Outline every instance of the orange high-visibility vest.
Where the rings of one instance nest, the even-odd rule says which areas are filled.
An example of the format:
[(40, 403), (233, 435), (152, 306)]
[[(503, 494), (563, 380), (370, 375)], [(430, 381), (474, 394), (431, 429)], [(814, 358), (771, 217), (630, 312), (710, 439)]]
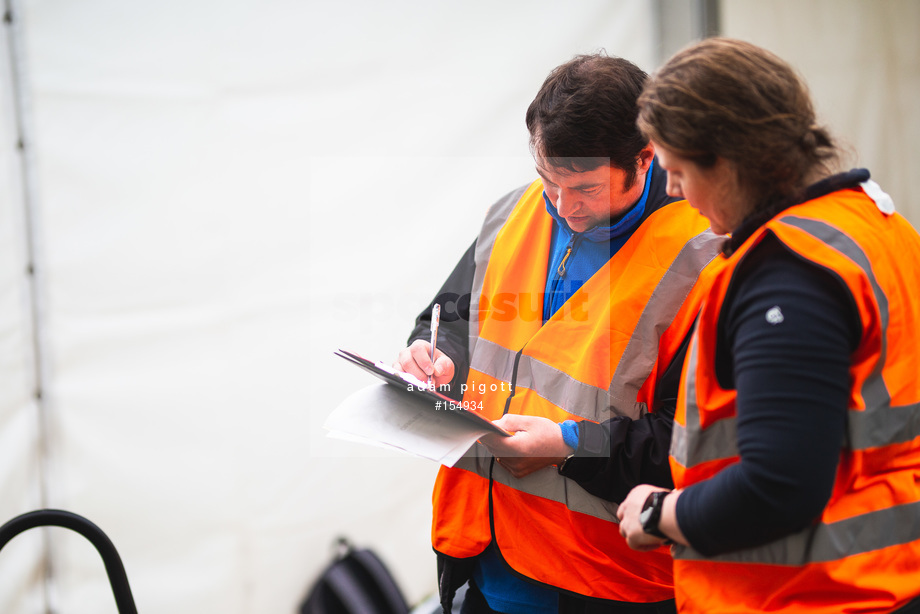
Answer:
[[(601, 421), (621, 414), (636, 419), (653, 406), (655, 386), (692, 326), (701, 299), (695, 285), (699, 272), (715, 257), (723, 240), (709, 231), (707, 221), (683, 201), (664, 206), (647, 217), (622, 248), (543, 325), (543, 296), (547, 275), (553, 220), (545, 208), (542, 183), (538, 181), (492, 206), (477, 243), (470, 327), (470, 369), (462, 400), (482, 407), (483, 416), (495, 420), (507, 412), (547, 417), (558, 422), (568, 419)], [(477, 556), (493, 541), (509, 567), (526, 578), (577, 594), (628, 602), (654, 602), (673, 598), (672, 561), (666, 548), (645, 554), (628, 549), (616, 526), (616, 504), (596, 498), (550, 467), (516, 480), (477, 444), (454, 468), (441, 468), (434, 490), (433, 544), (436, 551), (459, 559)]]
[(678, 489), (705, 480), (739, 460), (736, 433), (736, 391), (721, 388), (714, 373), (718, 317), (738, 263), (770, 232), (798, 255), (836, 274), (845, 284), (857, 307), (863, 331), (858, 349), (851, 356), (847, 438), (839, 462), (833, 492), (819, 519), (811, 527), (763, 546), (705, 558), (691, 548), (674, 546), (676, 593), (679, 611), (705, 614), (761, 612), (836, 614), (843, 612), (889, 612), (920, 595), (920, 323), (920, 237), (900, 215), (894, 213), (889, 198), (871, 181), (858, 188), (838, 191), (789, 208), (754, 233), (728, 258), (723, 258), (706, 272), (715, 272), (711, 298), (705, 301), (685, 364), (671, 447), (672, 470)]

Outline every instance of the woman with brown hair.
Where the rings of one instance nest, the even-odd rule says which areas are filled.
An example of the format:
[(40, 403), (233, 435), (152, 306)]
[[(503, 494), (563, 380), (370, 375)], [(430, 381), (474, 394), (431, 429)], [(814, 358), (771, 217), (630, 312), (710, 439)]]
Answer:
[(711, 38), (679, 52), (649, 81), (640, 99), (639, 127), (653, 140), (661, 166), (668, 171), (668, 194), (685, 197), (709, 219), (715, 232), (729, 234), (720, 261), (710, 269), (712, 289), (701, 310), (684, 368), (670, 452), (675, 488), (672, 492), (648, 485), (636, 486), (618, 509), (621, 532), (633, 548), (644, 550), (672, 541), (678, 610), (708, 614), (750, 612), (920, 612), (920, 259), (920, 237), (864, 168), (834, 175), (838, 152), (827, 131), (818, 126), (807, 89), (791, 67), (768, 51), (741, 41)]

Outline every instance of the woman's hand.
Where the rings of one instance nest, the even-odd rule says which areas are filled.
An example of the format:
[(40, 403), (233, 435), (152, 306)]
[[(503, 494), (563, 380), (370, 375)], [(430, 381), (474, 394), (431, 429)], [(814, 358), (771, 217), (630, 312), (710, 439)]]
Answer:
[[(642, 484), (633, 488), (618, 508), (617, 515), (620, 521), (620, 532), (631, 548), (641, 551), (649, 551), (664, 545), (667, 540), (645, 532), (641, 524), (640, 515), (648, 496), (655, 491), (666, 491), (666, 489), (646, 484)], [(672, 542), (688, 545), (686, 540), (677, 523), (675, 510), (677, 501), (682, 491), (676, 490), (669, 492), (663, 502), (658, 528)]]

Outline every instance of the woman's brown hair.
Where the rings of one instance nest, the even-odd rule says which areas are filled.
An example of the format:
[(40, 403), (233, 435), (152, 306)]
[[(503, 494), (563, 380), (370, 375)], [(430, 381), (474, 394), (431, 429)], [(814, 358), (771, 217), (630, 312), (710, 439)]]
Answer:
[(737, 171), (738, 185), (751, 200), (754, 209), (761, 209), (779, 201), (795, 197), (807, 184), (828, 173), (838, 157), (836, 146), (827, 130), (817, 125), (814, 110), (807, 87), (792, 67), (772, 53), (744, 41), (712, 37), (676, 53), (648, 82), (639, 100), (638, 126), (650, 139), (705, 168), (711, 167), (719, 156), (732, 162)]

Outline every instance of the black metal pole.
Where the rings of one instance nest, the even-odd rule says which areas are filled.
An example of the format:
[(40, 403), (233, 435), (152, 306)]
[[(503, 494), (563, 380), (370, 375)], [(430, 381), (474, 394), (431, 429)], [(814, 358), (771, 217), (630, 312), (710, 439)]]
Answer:
[(67, 511), (47, 509), (22, 514), (4, 524), (0, 529), (0, 550), (14, 537), (27, 530), (42, 526), (55, 526), (69, 529), (80, 534), (90, 541), (99, 553), (103, 561), (114, 596), (120, 614), (138, 614), (123, 563), (113, 543), (99, 527), (84, 517)]

